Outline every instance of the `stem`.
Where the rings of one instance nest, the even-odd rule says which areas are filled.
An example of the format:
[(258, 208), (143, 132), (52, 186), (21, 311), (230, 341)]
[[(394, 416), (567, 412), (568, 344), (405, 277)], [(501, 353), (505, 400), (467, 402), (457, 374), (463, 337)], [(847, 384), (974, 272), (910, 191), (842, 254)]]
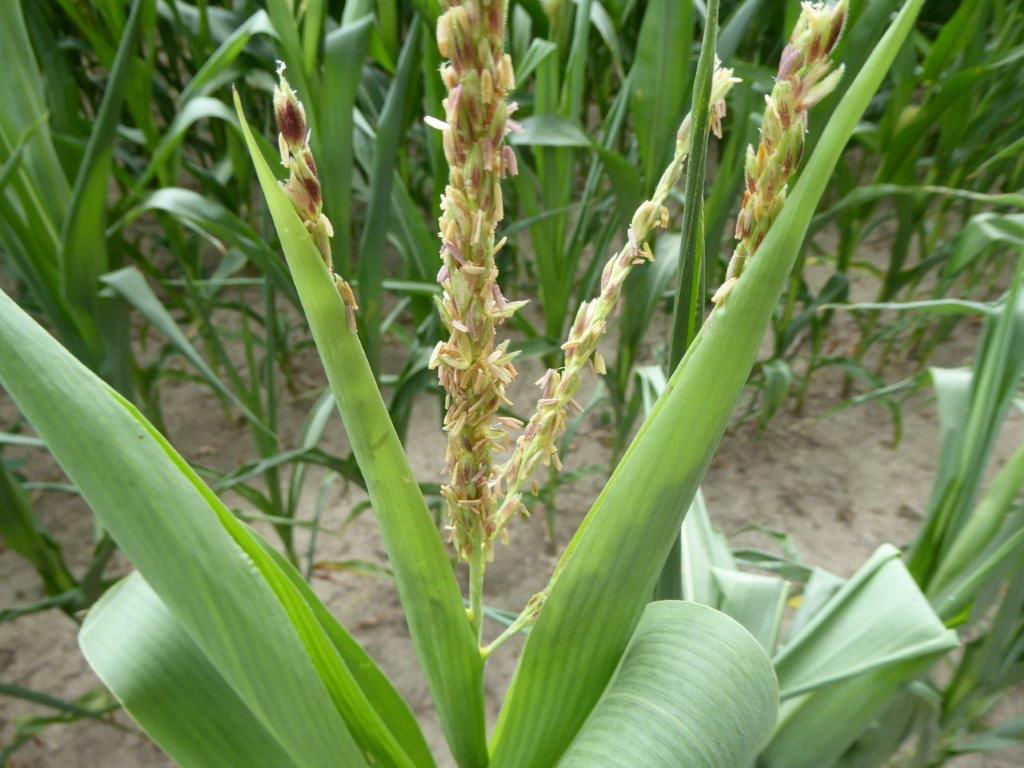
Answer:
[[(705, 282), (702, 223), (705, 164), (710, 124), (711, 88), (718, 28), (718, 14), (719, 0), (709, 0), (700, 56), (698, 61), (692, 107), (693, 125), (686, 178), (684, 218), (681, 231), (679, 274), (674, 310), (668, 370), (670, 377), (704, 320)], [(681, 530), (679, 531), (664, 564), (655, 589), (654, 599), (683, 599)]]
[(480, 541), (474, 542), (473, 549), (469, 559), (469, 619), (478, 643), (482, 639), (483, 597), (484, 578), (486, 567), (486, 554)]
[(505, 642), (523, 630), (531, 621), (530, 615), (522, 613), (491, 642), (485, 646), (481, 646), (481, 655), (485, 660), (499, 647)]

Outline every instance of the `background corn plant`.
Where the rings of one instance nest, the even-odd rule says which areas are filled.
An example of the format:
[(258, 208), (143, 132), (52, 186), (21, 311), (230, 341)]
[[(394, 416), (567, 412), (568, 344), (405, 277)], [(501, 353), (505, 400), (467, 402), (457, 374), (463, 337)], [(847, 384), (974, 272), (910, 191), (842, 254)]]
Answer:
[[(254, 181), (243, 126), (230, 104), (228, 84), (236, 83), (254, 125), (269, 127), (269, 89), (275, 55), (286, 63), (309, 113), (326, 206), (337, 232), (334, 263), (358, 293), (360, 335), (373, 378), (359, 382), (358, 397), (387, 396), (367, 446), (389, 420), (400, 439), (416, 392), (435, 388), (427, 360), (440, 324), (432, 311), (436, 246), (423, 214), (434, 214), (447, 171), (437, 135), (420, 126), (419, 115), (441, 115), (437, 51), (430, 41), (439, 9), (434, 3), (6, 4), (3, 51), (16, 64), (21, 108), (4, 112), (4, 251), (21, 301), (70, 351), (161, 427), (160, 384), (169, 377), (195, 377), (249, 423), (258, 459), (229, 473), (194, 468), (215, 492), (233, 490), (275, 524), (288, 556), (305, 466), (313, 462), (369, 489), (379, 517), (394, 498), (419, 521), (437, 487), (402, 483), (360, 455), (328, 456), (316, 446), (333, 406), (330, 393), (311, 392), (307, 427), (297, 445), (282, 443), (276, 413), (282, 388), (299, 386), (290, 376), (290, 357), (311, 341), (298, 311), (303, 287), (285, 230), (279, 230), (289, 268), (281, 262)], [(878, 301), (976, 291), (986, 299), (1006, 267), (986, 257), (1013, 223), (1014, 195), (993, 193), (1019, 187), (1014, 73), (1019, 74), (1019, 10), (996, 2), (927, 13), (912, 33), (906, 10), (900, 32), (914, 41), (902, 47), (895, 41), (893, 74), (855, 132), (856, 150), (842, 154), (838, 174), (828, 173), (858, 108), (847, 111), (786, 223), (799, 227), (824, 194), (829, 204), (809, 226), (839, 223), (837, 256), (807, 250), (776, 309), (771, 281), (760, 291), (755, 315), (775, 314), (776, 359), (757, 364), (754, 380), (762, 419), (775, 412), (791, 391), (805, 391), (812, 372), (833, 363), (874, 385), (862, 360), (879, 336), (892, 356), (907, 337), (924, 358), (956, 315), (926, 326), (921, 320), (894, 328), (870, 319), (885, 307), (862, 307), (863, 341), (844, 361), (823, 355), (835, 310), (845, 300), (854, 246), (891, 212), (885, 204), (905, 205)], [(511, 3), (508, 44), (518, 75), (523, 132), (515, 138), (521, 172), (508, 191), (509, 221), (502, 267), (509, 280), (540, 286), (537, 310), (516, 321), (521, 353), (553, 361), (576, 307), (593, 293), (604, 258), (671, 153), (672, 136), (690, 102), (699, 45), (690, 45), (709, 24), (703, 4), (615, 2)], [(293, 576), (285, 562), (260, 566), (272, 593), (250, 584), (268, 605), (266, 622), (307, 621), (274, 661), (307, 669), (306, 683), (332, 700), (282, 746), (271, 687), (227, 658), (238, 629), (198, 640), (199, 607), (181, 617), (184, 588), (176, 599), (156, 583), (98, 508), (104, 529), (114, 533), (151, 586), (133, 576), (90, 619), (97, 651), (90, 657), (98, 669), (125, 657), (119, 615), (144, 610), (170, 638), (139, 645), (146, 674), (159, 675), (163, 654), (184, 654), (199, 678), (229, 682), (211, 691), (210, 730), (194, 740), (279, 765), (312, 760), (317, 753), (294, 745), (305, 734), (312, 749), (352, 750), (342, 735), (329, 745), (314, 730), (337, 727), (333, 705), (360, 750), (397, 762), (426, 760), (418, 729), (371, 664), (297, 580), (292, 582), (315, 615), (312, 624), (280, 575)], [(578, 651), (598, 672), (567, 692), (566, 720), (545, 722), (543, 735), (527, 746), (525, 736), (548, 708), (565, 700), (548, 696), (572, 667), (551, 671), (566, 637), (587, 632), (588, 619), (556, 608), (539, 625), (495, 742), (498, 763), (548, 759), (559, 755), (623, 658), (620, 674), (629, 685), (624, 647), (666, 651), (642, 638), (681, 619), (656, 611), (632, 631), (651, 576), (640, 572), (605, 599), (616, 604), (616, 629), (599, 646)], [(391, 522), (393, 563), (425, 557), (426, 573), (394, 568), (453, 751), (465, 765), (481, 759), (480, 665), (458, 627), (461, 605), (432, 525), (418, 524), (414, 534)], [(708, 286), (717, 286), (716, 257), (741, 188), (743, 149), (753, 136), (780, 51), (799, 6), (789, 2), (785, 14), (764, 14), (763, 2), (723, 3), (716, 52), (747, 81), (731, 95), (726, 138), (710, 152), (703, 228)], [(664, 370), (641, 368), (648, 328), (675, 292), (681, 242), (670, 230), (654, 242), (657, 260), (629, 280), (606, 399), (622, 455)], [(86, 574), (73, 576), (33, 517), (16, 473), (4, 468), (8, 540), (39, 569), (51, 601), (76, 617), (110, 585), (101, 578), (113, 541), (102, 535)], [(888, 24), (897, 2), (853, 2), (841, 56), (851, 84)], [(692, 472), (657, 491), (691, 494), (732, 407), (728, 388), (694, 439)], [(162, 739), (180, 740), (151, 699), (135, 704), (134, 714), (182, 764), (200, 758), (174, 752)], [(235, 542), (251, 542), (174, 456), (168, 482), (197, 488)], [(672, 537), (686, 506), (660, 513), (658, 525), (636, 544), (645, 559)], [(584, 529), (605, 530), (602, 538), (580, 533), (578, 546), (602, 553), (633, 528), (620, 520)], [(737, 392), (754, 351), (747, 345), (732, 353), (728, 381)], [(836, 277), (812, 293), (802, 267), (834, 263)], [(797, 388), (790, 368), (799, 341), (809, 339), (813, 353)], [(220, 745), (216, 727), (264, 734), (265, 741)], [(617, 470), (622, 489), (648, 472), (637, 455)], [(131, 350), (128, 319), (133, 311), (149, 341), (145, 353)], [(779, 257), (772, 281), (803, 237), (777, 236)], [(252, 132), (249, 149), (258, 158), (274, 156), (265, 130)], [(839, 93), (814, 116), (809, 137), (816, 144)], [(961, 115), (979, 115), (941, 128), (934, 116), (955, 103)], [(599, 501), (591, 518), (617, 520), (610, 511), (623, 497)], [(595, 722), (622, 722), (612, 703), (593, 710)], [(586, 725), (577, 738), (598, 743), (609, 727)], [(570, 605), (582, 575), (551, 598)], [(573, 747), (564, 759), (582, 760), (605, 747)], [(324, 642), (324, 632), (356, 680), (347, 679)], [(898, 168), (884, 155), (892, 141), (904, 147)], [(215, 713), (254, 713), (252, 718), (221, 723)], [(694, 382), (686, 395), (701, 404), (708, 394)], [(441, 600), (446, 621), (422, 615)], [(398, 360), (384, 356), (385, 341), (399, 342)], [(346, 423), (350, 438), (358, 431), (352, 403)], [(689, 417), (678, 393), (672, 419)], [(557, 474), (541, 498), (556, 499)], [(760, 335), (756, 324), (742, 335), (753, 344)], [(338, 370), (336, 392), (352, 380)], [(391, 444), (391, 459), (402, 467), (399, 446)], [(878, 86), (886, 66), (868, 72)], [(861, 111), (874, 88), (860, 90)]]

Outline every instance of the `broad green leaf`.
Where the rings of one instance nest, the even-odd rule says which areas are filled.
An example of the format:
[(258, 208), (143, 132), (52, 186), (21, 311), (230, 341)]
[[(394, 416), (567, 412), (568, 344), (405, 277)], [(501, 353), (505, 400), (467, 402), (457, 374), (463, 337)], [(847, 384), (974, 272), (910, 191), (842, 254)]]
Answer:
[(628, 643), (665, 558), (742, 391), (788, 275), (794, 263), (815, 208), (844, 147), (914, 23), (923, 0), (908, 1), (846, 94), (777, 220), (725, 304), (709, 318), (561, 558), (545, 604), (528, 637), (494, 733), (491, 764), (496, 768), (553, 764), (566, 748), (602, 693)]
[(224, 766), (250, 766), (254, 768), (298, 768), (303, 764), (295, 760), (225, 680), (143, 578), (136, 572), (108, 591), (89, 613), (78, 637), (84, 656), (96, 673), (153, 741), (182, 768), (220, 768)]
[(722, 60), (728, 63), (732, 61), (740, 43), (752, 21), (756, 18), (765, 0), (743, 0), (735, 8), (722, 26), (721, 33), (718, 38), (717, 53)]
[(230, 67), (255, 35), (267, 35), (277, 37), (266, 11), (260, 9), (236, 28), (230, 34), (196, 72), (179, 96), (179, 103), (184, 104), (195, 97), (205, 94), (220, 75)]
[(995, 541), (997, 534), (1001, 531), (1018, 493), (1024, 485), (1024, 445), (1005, 464), (991, 483), (987, 491), (955, 538), (948, 553), (939, 564), (936, 573), (928, 586), (928, 594), (932, 596), (940, 594), (954, 580), (976, 564), (980, 556)]
[(872, 670), (947, 651), (959, 645), (956, 634), (945, 628), (909, 574), (896, 548), (884, 544), (869, 559), (801, 629), (773, 659), (783, 700)]
[(784, 701), (779, 709), (779, 721), (771, 741), (758, 758), (758, 768), (819, 768), (833, 765), (895, 697), (934, 663), (939, 653), (879, 668), (815, 692)]
[(790, 636), (795, 637), (832, 597), (844, 583), (843, 579), (821, 568), (814, 567), (801, 595), (799, 606), (789, 624), (788, 631)]
[(651, 0), (646, 7), (641, 25), (631, 77), (632, 87), (630, 110), (633, 117), (646, 188), (652, 188), (674, 145), (673, 137), (684, 114), (690, 90), (689, 73), (690, 46), (693, 36), (693, 3), (674, 0)]
[(162, 173), (185, 138), (187, 132), (197, 121), (216, 119), (224, 122), (237, 130), (237, 119), (233, 111), (219, 99), (199, 96), (188, 101), (177, 113), (158, 144), (152, 151), (147, 169), (138, 176), (133, 188), (133, 195), (138, 193), (154, 176)]
[(544, 113), (525, 118), (522, 122), (522, 130), (512, 134), (509, 138), (510, 143), (519, 146), (570, 147), (590, 147), (591, 141), (577, 121), (554, 113)]
[(998, 214), (991, 212), (985, 212), (972, 217), (960, 232), (955, 249), (945, 268), (946, 275), (951, 276), (958, 274), (978, 257), (990, 250), (993, 245), (1009, 246), (1019, 252), (1024, 249), (1024, 214)]
[(388, 415), (358, 338), (348, 326), (345, 307), (314, 243), (269, 169), (247, 124), (236, 95), (236, 107), (257, 173), (353, 450), (363, 474), (394, 573), (415, 648), (435, 700), (446, 736), (461, 768), (487, 764), (484, 736), (482, 662), (445, 549)]
[(909, 566), (915, 578), (928, 590), (937, 567), (948, 553), (968, 518), (1000, 426), (1024, 371), (1024, 251), (1022, 251), (1009, 292), (1002, 303), (1002, 309), (987, 316), (974, 370), (956, 371), (932, 369), (931, 376), (939, 406), (941, 451), (939, 468), (934, 482), (926, 520), (912, 551)]
[(620, 80), (626, 78), (622, 62), (622, 50), (618, 35), (613, 21), (604, 7), (599, 0), (593, 0), (590, 9), (590, 21), (598, 32), (611, 54), (613, 67)]
[[(0, 54), (6, 63), (3, 108), (0, 112), (0, 147), (13, 148), (21, 137), (40, 121), (45, 119), (46, 107), (44, 84), (28, 34), (20, 0), (1, 0), (0, 5), (0, 17), (5, 21), (0, 27)], [(41, 210), (47, 212), (52, 221), (60, 222), (68, 202), (70, 190), (56, 153), (49, 128), (44, 125), (30, 133), (23, 170), (29, 177), (31, 186), (40, 196), (38, 203)]]
[(260, 543), (306, 601), (350, 672), (381, 720), (393, 734), (417, 768), (432, 768), (434, 761), (419, 725), (405, 701), (373, 660), (329, 611), (297, 569), (281, 554), (260, 538)]
[(5, 294), (0, 294), (0, 382), (39, 434), (106, 529), (218, 671), (300, 766), (312, 768), (349, 758), (356, 767), (364, 761), (278, 596), (253, 567), (253, 560), (240, 547), (242, 537), (229, 532), (224, 523), (237, 521), (136, 409), (65, 351)]
[(522, 58), (515, 68), (516, 82), (521, 86), (537, 68), (545, 58), (557, 50), (557, 45), (550, 41), (539, 38), (533, 38), (530, 43)]
[(994, 585), (1007, 568), (1019, 564), (1024, 556), (1024, 528), (1019, 527), (1016, 531), (1002, 539), (997, 539), (985, 553), (974, 560), (936, 593), (933, 599), (936, 612), (945, 620), (953, 624), (959, 619), (983, 590)]
[(583, 120), (584, 92), (586, 81), (589, 37), (594, 0), (576, 0), (572, 39), (562, 73), (561, 93), (558, 113), (562, 116), (575, 121)]
[(140, 35), (140, 26), (146, 4), (156, 0), (134, 0), (103, 95), (74, 185), (61, 230), (59, 256), (62, 292), (86, 330), (86, 338), (95, 356), (103, 343), (91, 317), (95, 311), (99, 277), (108, 271), (108, 260), (106, 230), (108, 189), (113, 169), (113, 152), (121, 116), (123, 101)]
[(732, 570), (736, 568), (729, 546), (720, 533), (712, 527), (702, 492), (698, 490), (682, 525), (682, 562), (684, 599), (718, 608), (720, 600), (720, 591), (712, 573), (716, 567)]
[(382, 290), (383, 270), (391, 207), (393, 178), (398, 158), (408, 91), (411, 85), (419, 50), (421, 25), (416, 24), (408, 36), (402, 49), (396, 75), (388, 91), (377, 128), (372, 170), (370, 175), (371, 193), (358, 252), (358, 294), (360, 309), (358, 319), (361, 338), (372, 370), (378, 372), (381, 352)]
[(774, 653), (776, 647), (789, 589), (788, 583), (781, 577), (749, 573), (738, 570), (712, 568), (712, 573), (721, 594), (719, 609), (745, 627), (768, 653)]
[(333, 241), (335, 262), (341, 275), (351, 275), (352, 187), (353, 163), (353, 111), (373, 21), (372, 15), (366, 15), (331, 32), (326, 37), (324, 53), (324, 92), (328, 95), (321, 109), (322, 128), (329, 141), (322, 142), (320, 161), (325, 210), (333, 225), (336, 235)]
[(647, 606), (620, 664), (603, 695), (561, 760), (557, 764), (559, 768), (678, 768), (682, 766), (703, 766), (707, 768), (735, 768), (748, 764), (772, 733), (778, 705), (776, 680), (767, 656), (751, 635), (732, 619), (706, 606), (678, 601), (657, 601)]

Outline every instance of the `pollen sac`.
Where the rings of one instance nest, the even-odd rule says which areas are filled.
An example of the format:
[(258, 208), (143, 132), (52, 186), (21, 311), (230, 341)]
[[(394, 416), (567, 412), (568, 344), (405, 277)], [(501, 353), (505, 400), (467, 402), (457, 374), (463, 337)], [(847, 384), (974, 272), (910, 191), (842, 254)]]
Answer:
[(275, 87), (273, 101), (276, 120), (279, 132), (289, 147), (296, 148), (306, 146), (307, 126), (304, 108), (284, 76), (284, 64), (278, 68), (279, 82)]

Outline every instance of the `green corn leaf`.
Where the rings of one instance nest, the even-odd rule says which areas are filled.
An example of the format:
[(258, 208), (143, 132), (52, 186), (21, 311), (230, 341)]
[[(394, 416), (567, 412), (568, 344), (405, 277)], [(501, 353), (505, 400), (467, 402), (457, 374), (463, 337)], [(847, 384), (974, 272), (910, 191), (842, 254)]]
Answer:
[(509, 138), (510, 143), (517, 146), (559, 147), (591, 147), (591, 141), (578, 121), (553, 113), (543, 113), (525, 118), (522, 122), (522, 130), (512, 134)]
[(705, 606), (675, 601), (658, 601), (647, 606), (619, 666), (602, 697), (562, 759), (557, 768), (678, 768), (682, 766), (704, 766), (708, 768), (734, 768), (748, 764), (771, 734), (778, 705), (775, 677), (765, 652), (741, 626), (723, 614)]
[(955, 578), (975, 564), (980, 556), (993, 542), (1003, 527), (1017, 494), (1024, 485), (1024, 445), (1005, 463), (963, 527), (957, 534), (947, 555), (942, 559), (928, 589), (929, 595), (941, 594)]
[(158, 746), (182, 768), (218, 768), (222, 766), (250, 766), (254, 768), (299, 768), (304, 764), (295, 760), (231, 687), (148, 584), (136, 572), (108, 591), (90, 611), (78, 638), (87, 661), (128, 712)]
[(557, 50), (557, 45), (550, 41), (539, 38), (533, 38), (515, 69), (517, 83), (522, 84), (526, 82), (529, 77), (546, 58)]
[[(17, 145), (19, 138), (45, 118), (47, 108), (43, 88), (44, 84), (30, 40), (19, 0), (1, 0), (0, 5), (0, 17), (5, 21), (0, 27), (0, 54), (6, 63), (4, 98), (4, 107), (0, 112), (0, 149), (7, 150)], [(48, 126), (43, 125), (31, 132), (28, 142), (28, 155), (23, 170), (31, 180), (31, 186), (39, 196), (39, 206), (59, 225), (67, 206), (70, 192), (68, 182), (61, 168)]]
[(591, 23), (593, 0), (577, 0), (573, 29), (573, 34), (568, 56), (562, 73), (563, 77), (559, 109), (559, 115), (574, 120), (580, 120), (583, 116), (583, 98), (586, 79), (589, 34)]
[(853, 312), (867, 311), (919, 312), (943, 316), (972, 315), (989, 316), (993, 311), (991, 306), (983, 303), (958, 299), (935, 299), (927, 300), (900, 302), (872, 302), (841, 304), (828, 303), (820, 305), (819, 311), (832, 310), (849, 311)]
[(111, 288), (149, 321), (155, 329), (167, 339), (198, 372), (202, 379), (245, 414), (246, 418), (258, 428), (269, 431), (258, 416), (229, 388), (221, 380), (188, 339), (163, 304), (152, 290), (141, 273), (134, 267), (127, 267), (101, 276), (101, 282)]
[(364, 761), (278, 595), (254, 568), (253, 559), (240, 548), (247, 536), (224, 526), (237, 522), (139, 412), (64, 350), (5, 294), (0, 294), (0, 382), (35, 428), (107, 530), (208, 659), (299, 765), (312, 768), (349, 758), (356, 767)]
[(276, 33), (266, 12), (261, 9), (235, 28), (196, 72), (179, 96), (179, 103), (184, 104), (197, 96), (205, 94), (217, 80), (218, 76), (225, 72), (244, 50), (255, 35), (267, 35), (276, 38)]
[(955, 632), (946, 630), (911, 577), (894, 547), (884, 544), (869, 559), (801, 629), (772, 660), (779, 678), (781, 696), (786, 699), (868, 671), (922, 657), (929, 657), (958, 646)]
[(712, 457), (758, 353), (761, 339), (798, 253), (811, 218), (841, 152), (915, 21), (922, 0), (908, 1), (843, 99), (775, 223), (723, 308), (708, 320), (560, 560), (546, 603), (528, 637), (494, 733), (491, 764), (497, 768), (551, 765), (562, 754), (607, 684), (627, 644), (688, 506)]
[(780, 577), (749, 573), (737, 570), (712, 568), (712, 573), (721, 595), (720, 610), (740, 623), (769, 654), (774, 653), (778, 639), (788, 592), (788, 583)]
[(168, 178), (168, 166), (172, 161), (176, 152), (184, 140), (187, 132), (199, 120), (220, 120), (237, 130), (237, 119), (233, 111), (219, 99), (199, 96), (188, 101), (177, 113), (158, 144), (152, 151), (148, 165), (133, 186), (132, 195), (138, 194), (154, 176), (161, 174), (161, 178)]
[(685, 112), (686, 103), (690, 93), (689, 70), (689, 44), (693, 36), (693, 4), (676, 0), (653, 0), (647, 4), (640, 30), (631, 77), (632, 88), (630, 109), (633, 116), (642, 165), (645, 190), (652, 188), (670, 155), (674, 134)]
[(416, 768), (433, 768), (434, 761), (419, 725), (405, 701), (373, 660), (329, 611), (292, 563), (263, 539), (259, 539), (260, 543), (309, 606), (360, 688), (365, 693), (368, 703), (400, 744)]
[(920, 198), (935, 197), (965, 200), (994, 205), (998, 205), (1016, 208), (1024, 208), (1024, 194), (1016, 193), (983, 193), (970, 190), (928, 185), (904, 185), (883, 183), (855, 187), (831, 207), (814, 217), (812, 228), (817, 229), (840, 215), (865, 204), (889, 197), (907, 197)]
[(335, 262), (341, 275), (351, 275), (352, 197), (354, 109), (356, 96), (373, 22), (373, 15), (365, 15), (361, 19), (345, 24), (327, 35), (324, 54), (324, 92), (328, 95), (321, 108), (323, 131), (331, 139), (323, 143), (320, 156), (322, 172), (324, 201), (326, 213), (332, 222), (336, 235), (333, 241)]
[(755, 20), (765, 0), (743, 0), (735, 8), (722, 26), (721, 33), (718, 38), (717, 49), (718, 56), (725, 62), (731, 62), (739, 46), (751, 23)]
[(721, 594), (713, 572), (716, 567), (735, 571), (736, 566), (727, 542), (721, 534), (712, 527), (702, 492), (698, 490), (682, 525), (681, 553), (684, 599), (715, 607), (719, 606)]
[(1018, 262), (1011, 287), (1000, 311), (988, 315), (979, 348), (976, 370), (954, 370), (932, 369), (931, 376), (939, 407), (941, 452), (939, 469), (935, 478), (926, 521), (911, 553), (910, 568), (919, 582), (928, 590), (937, 567), (950, 550), (968, 517), (1000, 425), (1024, 371), (1024, 255)]
[(362, 470), (388, 553), (415, 647), (435, 699), (446, 736), (461, 768), (486, 765), (483, 710), (482, 659), (444, 548), (382, 400), (358, 338), (348, 327), (345, 308), (320, 254), (267, 165), (246, 122), (236, 94), (236, 109), (272, 216), (356, 458)]
[(156, 0), (135, 0), (114, 61), (75, 182), (61, 231), (59, 256), (62, 290), (83, 329), (87, 341), (97, 359), (102, 342), (94, 318), (99, 277), (108, 270), (106, 227), (108, 187), (113, 170), (113, 152), (125, 94), (141, 32), (140, 28), (146, 5)]
[(815, 567), (811, 570), (811, 575), (804, 587), (799, 606), (789, 625), (788, 630), (791, 637), (797, 636), (812, 618), (832, 597), (844, 583), (843, 579), (819, 567)]
[(47, 595), (58, 595), (75, 588), (75, 581), (65, 562), (61, 549), (44, 528), (35, 515), (24, 489), (0, 457), (0, 534), (6, 547), (30, 562), (42, 581)]
[(771, 741), (758, 758), (758, 768), (819, 768), (836, 764), (838, 760), (895, 697), (934, 663), (937, 656), (931, 655), (884, 667), (839, 683), (829, 688), (782, 702), (779, 712), (779, 721)]
[(370, 176), (371, 194), (358, 253), (358, 292), (360, 311), (358, 317), (360, 332), (372, 371), (378, 372), (381, 350), (382, 290), (383, 264), (391, 211), (392, 181), (398, 157), (408, 90), (415, 72), (421, 35), (421, 25), (416, 24), (402, 47), (396, 75), (388, 92), (377, 129), (372, 171)]
[(266, 244), (248, 224), (222, 205), (191, 190), (171, 187), (158, 190), (127, 212), (111, 229), (121, 229), (148, 211), (167, 213), (174, 217), (187, 227), (236, 248), (248, 257), (252, 264), (272, 280), (276, 288), (295, 305), (299, 303), (295, 287), (279, 256)]

